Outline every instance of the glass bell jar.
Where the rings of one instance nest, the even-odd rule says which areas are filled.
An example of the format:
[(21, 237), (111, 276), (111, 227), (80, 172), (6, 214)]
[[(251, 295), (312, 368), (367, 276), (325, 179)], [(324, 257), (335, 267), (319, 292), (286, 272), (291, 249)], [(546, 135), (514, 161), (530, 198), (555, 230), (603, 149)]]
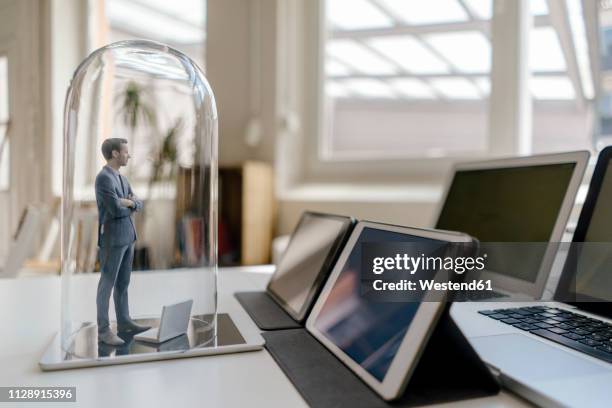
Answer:
[[(115, 363), (161, 358), (162, 353), (190, 350), (215, 345), (217, 321), (217, 113), (213, 92), (201, 69), (186, 55), (165, 45), (148, 41), (122, 41), (96, 50), (76, 69), (66, 96), (64, 119), (63, 165), (63, 188), (61, 210), (61, 346), (60, 367), (90, 365), (88, 361)], [(164, 336), (173, 336), (170, 342), (162, 342)]]

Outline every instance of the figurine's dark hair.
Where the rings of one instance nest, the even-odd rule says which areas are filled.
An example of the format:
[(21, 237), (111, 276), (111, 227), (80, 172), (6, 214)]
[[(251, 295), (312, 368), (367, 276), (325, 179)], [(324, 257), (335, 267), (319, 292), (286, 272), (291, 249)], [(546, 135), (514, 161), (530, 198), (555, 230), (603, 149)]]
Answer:
[(112, 151), (116, 151), (120, 152), (121, 144), (126, 144), (128, 143), (127, 139), (121, 138), (109, 138), (105, 139), (101, 146), (101, 150), (103, 155), (106, 160), (110, 160), (112, 157)]

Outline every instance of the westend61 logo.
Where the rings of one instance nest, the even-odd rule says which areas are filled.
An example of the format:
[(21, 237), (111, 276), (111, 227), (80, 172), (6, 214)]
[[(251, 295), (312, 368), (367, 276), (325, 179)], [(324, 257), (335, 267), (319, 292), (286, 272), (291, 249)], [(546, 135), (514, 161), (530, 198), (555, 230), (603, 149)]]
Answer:
[[(486, 253), (477, 253), (478, 248), (473, 245), (462, 243), (452, 243), (428, 240), (417, 242), (385, 242), (361, 243), (361, 273), (360, 294), (374, 301), (396, 301), (400, 302), (421, 301), (428, 294), (427, 299), (434, 301), (444, 300), (447, 291), (492, 291), (491, 280), (482, 279), (479, 273), (489, 267)], [(470, 279), (470, 273), (476, 274)]]
[(452, 271), (458, 274), (462, 274), (468, 271), (482, 271), (485, 267), (486, 254), (476, 257), (427, 256), (422, 253), (418, 256), (412, 256), (405, 253), (400, 255), (399, 253), (391, 257), (374, 257), (372, 261), (372, 272), (377, 275), (382, 274), (387, 271), (401, 271), (408, 272), (412, 275), (419, 271)]

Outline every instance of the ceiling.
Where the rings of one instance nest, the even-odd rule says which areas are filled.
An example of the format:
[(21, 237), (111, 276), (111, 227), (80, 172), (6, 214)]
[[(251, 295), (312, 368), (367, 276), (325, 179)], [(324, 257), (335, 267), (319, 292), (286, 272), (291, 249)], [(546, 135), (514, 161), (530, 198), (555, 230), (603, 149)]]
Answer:
[[(326, 14), (329, 36), (326, 46), (326, 93), (334, 98), (444, 100), (485, 100), (490, 93), (491, 44), (489, 32), (493, 0), (326, 0)], [(555, 2), (552, 8), (547, 0), (531, 0), (529, 4), (534, 23), (530, 35), (529, 65), (531, 73), (530, 90), (534, 98), (540, 100), (593, 99), (593, 82), (590, 70), (587, 38), (580, 0), (549, 0)], [(565, 43), (559, 38), (570, 38)]]

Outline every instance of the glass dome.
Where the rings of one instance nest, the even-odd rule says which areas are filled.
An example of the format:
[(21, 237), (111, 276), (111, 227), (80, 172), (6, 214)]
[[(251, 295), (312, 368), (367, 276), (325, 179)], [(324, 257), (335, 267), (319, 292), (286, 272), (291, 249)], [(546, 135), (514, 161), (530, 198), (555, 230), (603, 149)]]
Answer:
[(68, 358), (97, 358), (147, 352), (143, 345), (132, 345), (134, 334), (159, 326), (163, 308), (167, 319), (171, 316), (180, 327), (181, 313), (190, 317), (187, 335), (172, 342), (179, 348), (199, 347), (214, 342), (217, 300), (217, 113), (213, 92), (200, 68), (186, 55), (165, 45), (148, 41), (122, 41), (96, 50), (77, 68), (67, 93), (64, 116), (63, 189), (61, 211), (61, 263), (62, 309), (61, 345)]

